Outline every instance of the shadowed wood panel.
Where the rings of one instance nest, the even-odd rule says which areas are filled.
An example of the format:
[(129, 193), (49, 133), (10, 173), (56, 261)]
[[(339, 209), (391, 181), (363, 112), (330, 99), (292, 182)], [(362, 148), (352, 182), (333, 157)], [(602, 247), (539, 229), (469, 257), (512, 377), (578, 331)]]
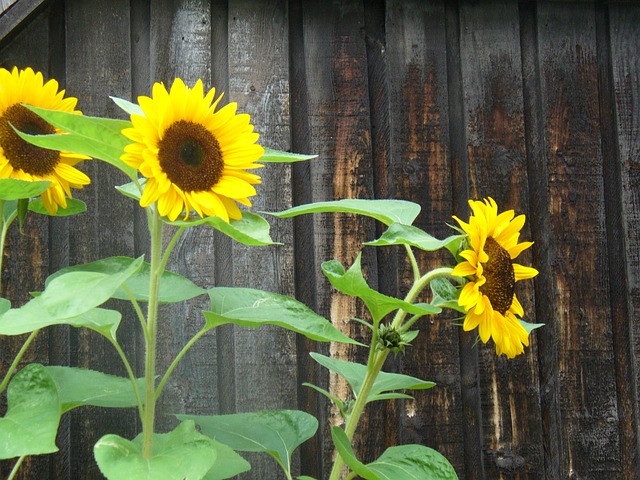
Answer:
[[(522, 78), (518, 6), (513, 2), (501, 1), (483, 5), (465, 3), (460, 6), (462, 70), (471, 194), (470, 198), (481, 199), (490, 196), (497, 201), (500, 211), (515, 210), (516, 215), (527, 213), (528, 205), (524, 129), (524, 118), (521, 88)], [(480, 356), (480, 379), (482, 391), (482, 414), (484, 434), (484, 450), (485, 473), (488, 478), (541, 478), (543, 466), (542, 436), (538, 400), (536, 344), (535, 333), (531, 337), (531, 345), (525, 348), (525, 354), (511, 360), (495, 356), (495, 344), (478, 345)], [(516, 286), (516, 293), (525, 310), (525, 321), (533, 320), (532, 282), (524, 282)], [(531, 252), (525, 252), (515, 261), (525, 265), (531, 264)], [(524, 226), (521, 241), (530, 240), (529, 224)], [(468, 335), (478, 335), (476, 330)]]
[[(389, 82), (391, 137), (391, 175), (396, 197), (412, 201), (422, 206), (422, 212), (414, 224), (437, 237), (444, 238), (453, 232), (444, 224), (451, 221), (452, 203), (452, 189), (449, 149), (449, 126), (446, 41), (443, 5), (437, 2), (398, 2), (389, 3), (386, 20), (388, 72), (393, 72)], [(464, 470), (460, 395), (457, 327), (452, 325), (450, 317), (438, 316), (437, 320), (426, 316), (416, 326), (421, 332), (417, 340), (401, 360), (402, 373), (437, 382), (435, 388), (414, 393), (415, 401), (399, 402), (400, 443), (414, 443), (430, 445), (449, 458), (460, 473)], [(429, 269), (451, 264), (451, 256), (443, 253), (427, 253), (415, 250), (416, 257), (423, 273)], [(413, 280), (405, 249), (399, 247), (397, 254), (401, 287), (398, 295), (405, 295)]]
[[(100, 1), (86, 0), (66, 3), (67, 67), (67, 89), (80, 99), (79, 107), (85, 114), (123, 118), (123, 114), (107, 96), (111, 95), (127, 98), (131, 97), (130, 56), (130, 22), (128, 1), (119, 0), (106, 4)], [(88, 161), (81, 164), (81, 168), (92, 179), (92, 183), (76, 195), (87, 203), (87, 213), (69, 219), (70, 239), (70, 264), (83, 263), (114, 255), (133, 255), (134, 249), (132, 220), (134, 204), (114, 190), (114, 186), (128, 182), (126, 176), (108, 164), (98, 161)], [(106, 433), (116, 433), (126, 438), (132, 438), (136, 432), (137, 411), (133, 410), (83, 408), (71, 412), (71, 470), (76, 478), (97, 478), (100, 474), (93, 458), (93, 445)], [(114, 348), (94, 332), (85, 330), (71, 330), (71, 364), (125, 376), (125, 370)], [(123, 319), (118, 332), (118, 337), (125, 352), (134, 353), (137, 330), (137, 323), (130, 310), (124, 309), (124, 302), (106, 304), (123, 312)], [(129, 358), (134, 365), (136, 358)]]
[(551, 239), (556, 246), (557, 263), (540, 267), (552, 269), (557, 298), (536, 296), (541, 301), (555, 301), (555, 318), (539, 318), (559, 337), (558, 351), (557, 389), (560, 427), (559, 438), (563, 445), (559, 466), (559, 475), (595, 478), (620, 478), (620, 451), (610, 315), (607, 259), (602, 177), (602, 161), (597, 84), (594, 80), (597, 72), (594, 9), (590, 5), (540, 4), (538, 10), (539, 54), (546, 154), (541, 169), (547, 168), (551, 202), (546, 206), (551, 225)]

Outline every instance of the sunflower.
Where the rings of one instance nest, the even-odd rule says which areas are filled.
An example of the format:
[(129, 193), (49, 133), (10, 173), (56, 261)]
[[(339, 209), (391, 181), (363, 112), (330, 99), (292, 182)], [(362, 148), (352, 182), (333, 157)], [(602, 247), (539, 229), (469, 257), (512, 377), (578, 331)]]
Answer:
[(536, 269), (512, 262), (520, 253), (531, 246), (533, 242), (518, 243), (520, 232), (525, 222), (525, 215), (514, 216), (513, 209), (499, 214), (497, 204), (491, 197), (482, 201), (468, 201), (473, 213), (468, 223), (453, 217), (468, 235), (469, 249), (463, 251), (459, 254), (464, 260), (454, 268), (452, 275), (471, 278), (461, 291), (458, 303), (467, 311), (462, 329), (469, 332), (478, 326), (480, 339), (486, 343), (491, 337), (494, 341), (497, 355), (506, 354), (509, 359), (524, 352), (524, 347), (529, 345), (528, 333), (517, 318), (524, 316), (524, 311), (515, 294), (515, 282), (531, 278), (539, 274)]
[(53, 134), (61, 132), (22, 105), (25, 104), (55, 110), (80, 114), (75, 108), (78, 99), (71, 97), (64, 98), (64, 90), (58, 91), (58, 82), (52, 79), (44, 83), (42, 72), (34, 72), (30, 67), (20, 71), (16, 66), (11, 72), (0, 67), (0, 178), (12, 178), (29, 181), (47, 180), (51, 182), (49, 188), (40, 195), (48, 213), (54, 215), (59, 207), (66, 208), (67, 204), (66, 197), (72, 198), (71, 188), (80, 188), (90, 183), (90, 179), (83, 173), (74, 167), (79, 161), (90, 158), (83, 155), (44, 149), (25, 142), (15, 132), (12, 127), (29, 134)]
[(138, 99), (144, 115), (131, 114), (132, 128), (124, 129), (122, 133), (134, 142), (125, 147), (121, 160), (140, 171), (147, 179), (140, 203), (143, 208), (157, 202), (158, 212), (173, 222), (184, 210), (185, 220), (193, 209), (200, 217), (217, 216), (227, 221), (241, 218), (242, 214), (236, 202), (251, 207), (248, 197), (255, 195), (256, 191), (253, 185), (260, 183), (260, 177), (245, 170), (263, 166), (255, 163), (262, 155), (265, 149), (255, 143), (260, 135), (254, 133), (248, 114), (236, 114), (237, 104), (231, 103), (215, 111), (223, 95), (215, 99), (215, 89), (211, 89), (205, 96), (202, 80), (198, 80), (193, 88), (186, 87), (183, 81), (178, 78), (173, 82), (169, 93), (161, 82), (154, 84), (151, 98), (143, 96)]

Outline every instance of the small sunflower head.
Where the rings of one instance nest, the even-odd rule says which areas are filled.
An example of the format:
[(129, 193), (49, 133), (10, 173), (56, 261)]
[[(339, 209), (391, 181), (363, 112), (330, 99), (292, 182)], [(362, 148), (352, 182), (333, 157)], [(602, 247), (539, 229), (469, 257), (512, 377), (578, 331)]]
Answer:
[(10, 71), (0, 68), (0, 178), (11, 178), (29, 181), (47, 180), (51, 182), (50, 187), (41, 195), (44, 206), (49, 214), (55, 214), (59, 207), (67, 208), (66, 197), (71, 198), (71, 188), (80, 188), (90, 183), (89, 177), (74, 167), (78, 162), (89, 157), (81, 155), (41, 148), (26, 142), (15, 133), (14, 128), (25, 133), (35, 135), (45, 135), (59, 133), (59, 131), (23, 105), (30, 105), (55, 110), (80, 114), (75, 108), (77, 101), (74, 97), (64, 98), (64, 90), (58, 91), (58, 83), (54, 80), (50, 80), (45, 83), (42, 74), (29, 68), (22, 70), (15, 67)]
[(175, 79), (169, 91), (159, 82), (153, 86), (152, 97), (139, 97), (139, 103), (144, 115), (132, 114), (132, 126), (121, 133), (134, 142), (127, 146), (121, 158), (124, 162), (140, 171), (147, 179), (140, 204), (145, 207), (155, 203), (160, 214), (172, 221), (182, 214), (187, 218), (192, 211), (201, 216), (217, 216), (227, 221), (241, 218), (241, 212), (236, 203), (251, 206), (249, 198), (257, 193), (253, 185), (260, 183), (260, 177), (245, 170), (261, 167), (256, 161), (263, 155), (264, 149), (256, 143), (259, 136), (254, 132), (248, 114), (236, 114), (236, 103), (231, 103), (215, 111), (222, 96), (215, 97), (215, 88), (205, 94), (202, 81), (198, 80), (192, 88), (187, 87), (181, 79)]
[(525, 215), (515, 216), (513, 209), (499, 214), (497, 205), (491, 197), (482, 201), (469, 201), (472, 213), (468, 223), (454, 217), (462, 229), (468, 236), (468, 247), (460, 253), (461, 260), (453, 271), (452, 275), (469, 278), (460, 294), (458, 303), (466, 312), (463, 328), (468, 331), (478, 327), (481, 340), (486, 343), (492, 337), (494, 341), (497, 355), (506, 354), (508, 358), (512, 358), (524, 351), (524, 347), (529, 345), (528, 333), (518, 319), (524, 315), (524, 311), (515, 294), (515, 283), (521, 280), (532, 278), (538, 273), (537, 269), (520, 265), (513, 261), (520, 253), (531, 246), (532, 242), (518, 243), (520, 233), (525, 221)]
[(396, 354), (400, 352), (404, 353), (405, 346), (410, 345), (410, 340), (414, 338), (413, 332), (409, 335), (398, 332), (394, 327), (383, 324), (379, 325), (378, 338), (378, 348), (381, 350), (391, 350)]

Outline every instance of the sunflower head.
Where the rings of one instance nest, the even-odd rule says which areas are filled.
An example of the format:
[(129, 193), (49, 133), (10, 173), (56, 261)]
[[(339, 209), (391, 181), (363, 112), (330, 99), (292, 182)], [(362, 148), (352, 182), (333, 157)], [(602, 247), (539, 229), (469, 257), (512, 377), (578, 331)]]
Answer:
[(518, 319), (524, 315), (523, 308), (515, 294), (515, 285), (518, 281), (534, 277), (539, 272), (535, 269), (512, 262), (520, 253), (531, 246), (532, 242), (518, 242), (520, 232), (525, 222), (525, 215), (515, 216), (513, 209), (499, 214), (497, 204), (491, 197), (482, 201), (469, 201), (472, 213), (468, 223), (453, 217), (468, 236), (468, 248), (459, 254), (463, 259), (453, 270), (453, 275), (470, 278), (460, 293), (459, 303), (466, 311), (463, 327), (466, 332), (478, 327), (480, 339), (486, 343), (492, 337), (498, 355), (505, 354), (511, 359), (524, 351), (524, 347), (529, 345), (528, 333)]
[(88, 156), (45, 149), (27, 143), (16, 134), (13, 127), (25, 133), (37, 135), (59, 133), (59, 131), (27, 108), (23, 104), (50, 109), (81, 114), (75, 108), (78, 99), (71, 97), (64, 98), (64, 90), (58, 91), (58, 82), (52, 79), (45, 83), (42, 74), (29, 68), (21, 70), (14, 66), (12, 72), (0, 67), (0, 178), (12, 178), (29, 181), (47, 180), (51, 182), (49, 188), (41, 195), (43, 203), (48, 213), (55, 214), (59, 207), (67, 208), (66, 197), (71, 197), (71, 188), (80, 188), (90, 183), (89, 178), (73, 166)]
[(185, 219), (193, 209), (199, 216), (217, 216), (227, 221), (241, 218), (241, 212), (236, 202), (250, 206), (249, 198), (257, 193), (253, 185), (260, 183), (260, 177), (245, 170), (262, 166), (255, 163), (264, 153), (264, 149), (256, 143), (259, 136), (254, 132), (248, 114), (236, 114), (237, 104), (231, 103), (216, 111), (221, 96), (215, 98), (215, 88), (205, 94), (202, 81), (198, 80), (192, 88), (187, 87), (181, 79), (175, 79), (169, 91), (159, 82), (153, 86), (152, 97), (139, 97), (139, 104), (145, 115), (131, 114), (132, 128), (125, 129), (122, 133), (133, 142), (127, 146), (121, 158), (127, 164), (137, 169), (147, 178), (140, 204), (145, 207), (157, 202), (158, 212), (172, 221), (184, 212)]

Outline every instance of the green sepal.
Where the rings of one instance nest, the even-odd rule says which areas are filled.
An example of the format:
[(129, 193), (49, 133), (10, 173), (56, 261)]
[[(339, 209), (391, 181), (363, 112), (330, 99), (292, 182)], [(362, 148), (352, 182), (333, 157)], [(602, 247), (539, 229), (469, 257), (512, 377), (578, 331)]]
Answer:
[(35, 455), (51, 453), (58, 451), (55, 440), (61, 415), (61, 406), (55, 382), (45, 368), (39, 364), (30, 364), (15, 375), (8, 386), (7, 397), (8, 406), (6, 415), (0, 419), (0, 459), (6, 459), (26, 455)]
[(377, 324), (383, 317), (394, 310), (401, 309), (409, 313), (416, 315), (420, 315), (437, 314), (442, 310), (438, 307), (427, 304), (412, 304), (400, 299), (390, 297), (376, 291), (369, 287), (362, 273), (361, 266), (361, 254), (358, 255), (352, 266), (346, 271), (340, 262), (334, 260), (322, 263), (322, 268), (323, 272), (333, 286), (341, 292), (348, 295), (357, 297), (363, 300)]
[(257, 162), (262, 163), (291, 163), (309, 160), (317, 157), (317, 155), (309, 155), (293, 153), (271, 149), (269, 148), (264, 148), (264, 153)]
[(532, 323), (526, 322), (520, 319), (518, 319), (521, 325), (524, 327), (528, 334), (529, 334), (534, 330), (539, 328), (545, 325), (544, 323)]
[(18, 200), (17, 207), (17, 216), (19, 223), (19, 228), (22, 233), (23, 230), (24, 222), (26, 218), (28, 212), (29, 206), (29, 199), (23, 198)]
[(143, 177), (136, 180), (136, 182), (132, 182), (114, 187), (118, 192), (127, 197), (139, 201), (142, 196), (141, 188), (146, 184), (147, 179)]
[[(161, 276), (158, 297), (159, 303), (178, 303), (206, 293), (205, 289), (200, 288), (187, 278), (166, 269)], [(45, 285), (59, 276), (72, 272), (93, 272), (111, 275), (121, 273), (138, 260), (123, 256), (116, 256), (103, 259), (93, 262), (64, 268), (47, 278)], [(150, 263), (144, 262), (141, 267), (132, 275), (113, 293), (112, 298), (127, 300), (131, 299), (125, 290), (127, 288), (136, 301), (148, 301), (150, 274)]]
[(145, 117), (144, 112), (141, 107), (137, 104), (121, 98), (113, 96), (110, 96), (111, 100), (120, 108), (128, 114), (130, 115), (134, 114), (139, 115)]
[(0, 181), (0, 201), (9, 201), (36, 197), (49, 188), (52, 182), (43, 180), (41, 181), (31, 181), (9, 178), (2, 178)]
[(365, 245), (374, 246), (407, 245), (426, 251), (434, 251), (442, 248), (446, 248), (455, 256), (462, 242), (466, 235), (456, 235), (447, 237), (443, 240), (439, 240), (415, 226), (396, 223), (392, 223), (379, 239), (365, 243)]
[[(385, 395), (389, 392), (397, 390), (415, 390), (432, 388), (436, 385), (434, 382), (426, 381), (403, 374), (380, 372), (375, 382), (367, 399), (367, 403), (378, 400), (384, 399), (384, 397), (380, 398), (380, 395)], [(331, 358), (315, 352), (311, 352), (310, 355), (314, 360), (323, 366), (345, 378), (350, 386), (355, 398), (359, 394), (368, 370), (367, 366), (356, 363)]]
[[(53, 216), (62, 217), (73, 215), (85, 212), (87, 208), (86, 204), (81, 200), (70, 198), (66, 198), (67, 208), (59, 207)], [(40, 198), (29, 201), (29, 210), (42, 215), (50, 215), (46, 209), (42, 200)]]
[(268, 213), (280, 218), (286, 218), (309, 213), (328, 213), (332, 212), (341, 213), (351, 213), (371, 217), (383, 223), (388, 226), (394, 223), (399, 223), (407, 225), (411, 225), (419, 213), (421, 208), (420, 205), (408, 201), (391, 199), (387, 200), (367, 199), (342, 199), (342, 200), (319, 202), (297, 206), (280, 212), (270, 212)]
[(86, 116), (54, 110), (50, 110), (26, 105), (25, 106), (54, 126), (67, 133), (62, 134), (42, 135), (28, 135), (14, 129), (19, 136), (26, 141), (42, 148), (71, 152), (84, 155), (102, 160), (114, 166), (124, 172), (128, 177), (134, 179), (137, 175), (136, 170), (123, 162), (120, 157), (124, 152), (124, 147), (133, 142), (122, 135), (121, 131), (132, 126), (131, 122), (114, 119)]
[(291, 475), (291, 455), (296, 448), (314, 435), (318, 427), (318, 422), (315, 417), (303, 411), (291, 410), (273, 410), (255, 412), (213, 416), (183, 415), (175, 415), (181, 420), (192, 420), (198, 425), (204, 434), (225, 444), (237, 451), (266, 453), (273, 457), (276, 461), (287, 474), (288, 479)]
[(103, 475), (110, 480), (150, 480), (187, 480), (203, 478), (215, 463), (217, 454), (216, 443), (210, 438), (200, 433), (196, 430), (193, 422), (188, 421), (182, 423), (170, 433), (153, 435), (153, 448), (151, 458), (144, 458), (142, 452), (143, 438), (141, 434), (131, 441), (112, 434), (102, 437), (94, 447), (94, 456)]
[(247, 328), (253, 328), (269, 324), (278, 326), (301, 334), (312, 340), (324, 342), (337, 342), (355, 344), (360, 344), (351, 339), (333, 326), (328, 320), (317, 314), (302, 303), (290, 297), (274, 293), (254, 289), (223, 287), (214, 287), (208, 291), (211, 301), (211, 311), (203, 311), (209, 329), (225, 324), (233, 324)]
[(448, 279), (440, 277), (433, 279), (430, 283), (430, 288), (432, 292), (432, 297), (431, 304), (438, 307), (452, 309), (462, 313), (466, 313), (464, 308), (458, 304), (458, 301), (460, 293), (460, 289), (455, 287)]

